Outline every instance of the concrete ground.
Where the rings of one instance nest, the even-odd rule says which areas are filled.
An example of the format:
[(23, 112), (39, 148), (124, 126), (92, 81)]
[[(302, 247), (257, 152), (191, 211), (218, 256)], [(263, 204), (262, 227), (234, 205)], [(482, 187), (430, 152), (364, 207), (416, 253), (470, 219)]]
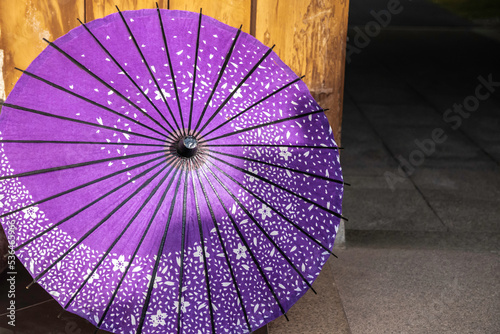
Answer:
[[(380, 236), (380, 232), (387, 231), (386, 235), (397, 240), (397, 235), (414, 235), (423, 241), (434, 234), (448, 238), (454, 248), (466, 245), (484, 250), (498, 250), (500, 231), (500, 61), (500, 42), (477, 33), (468, 27), (443, 28), (390, 26), (371, 39), (370, 44), (354, 55), (346, 68), (345, 97), (342, 145), (347, 148), (343, 151), (342, 160), (345, 177), (354, 186), (346, 189), (344, 212), (350, 220), (346, 227), (348, 240), (359, 242), (370, 234)], [(349, 35), (351, 42), (357, 33), (352, 26)], [(440, 134), (439, 140), (433, 137), (436, 131)], [(352, 0), (353, 6), (364, 1)], [(455, 112), (460, 105), (464, 105), (461, 112)], [(469, 242), (477, 238), (482, 242)]]
[[(349, 43), (360, 51), (353, 54), (346, 68), (345, 97), (342, 136), (344, 178), (353, 185), (345, 190), (344, 215), (350, 219), (346, 224), (347, 249), (337, 251), (339, 259), (332, 262), (333, 275), (352, 334), (385, 333), (500, 333), (500, 64), (500, 42), (494, 38), (500, 35), (497, 31), (481, 29), (425, 1), (401, 1), (403, 11), (393, 15), (389, 25), (371, 38), (368, 45), (360, 45), (359, 31), (365, 32), (368, 22), (375, 20), (370, 11), (387, 9), (387, 1), (351, 0)], [(485, 88), (485, 81), (495, 82)]]
[[(333, 272), (352, 334), (406, 333), (411, 334), (434, 333), (450, 334), (465, 333), (499, 333), (500, 325), (500, 266), (498, 253), (482, 252), (439, 250), (359, 247), (350, 247), (337, 253), (341, 259), (334, 262)], [(333, 330), (325, 333), (337, 333)]]
[(346, 248), (335, 250), (340, 259), (332, 259), (317, 281), (331, 279), (328, 290), (319, 290), (319, 296), (299, 301), (297, 320), (287, 323), (281, 318), (269, 325), (270, 333), (350, 333), (355, 334), (500, 333), (500, 37), (500, 31), (476, 26), (424, 0), (400, 1), (401, 11), (383, 19), (389, 24), (377, 33), (374, 14), (388, 9), (388, 0), (350, 0), (349, 46), (358, 48), (347, 58), (342, 136), (342, 161), (345, 180), (353, 185), (345, 190), (344, 215), (350, 219), (346, 224)]

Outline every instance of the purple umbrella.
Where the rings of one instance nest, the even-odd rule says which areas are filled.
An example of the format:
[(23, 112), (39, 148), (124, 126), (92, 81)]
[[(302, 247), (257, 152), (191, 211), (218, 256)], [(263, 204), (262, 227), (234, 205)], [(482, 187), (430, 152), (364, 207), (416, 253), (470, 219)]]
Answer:
[(51, 43), (24, 72), (4, 105), (0, 116), (1, 168), (1, 216), (4, 229), (15, 223), (15, 253), (36, 281), (66, 309), (87, 319), (99, 328), (118, 333), (244, 333), (258, 328), (286, 312), (311, 286), (331, 252), (341, 216), (343, 184), (338, 150), (323, 109), (313, 100), (305, 84), (270, 49), (251, 36), (199, 13), (156, 9), (120, 12), (82, 25)]

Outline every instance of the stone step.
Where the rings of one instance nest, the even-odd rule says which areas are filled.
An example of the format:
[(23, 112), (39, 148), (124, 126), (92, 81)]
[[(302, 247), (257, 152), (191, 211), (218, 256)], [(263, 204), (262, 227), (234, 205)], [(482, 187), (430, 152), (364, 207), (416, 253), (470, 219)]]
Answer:
[[(317, 291), (317, 296), (310, 290), (291, 308), (287, 314), (290, 321), (287, 321), (283, 316), (268, 324), (268, 334), (352, 334), (349, 325), (338, 291), (333, 275), (332, 266), (332, 262), (337, 259), (330, 257), (319, 276), (313, 284), (313, 288)], [(264, 334), (267, 332), (262, 332), (258, 334)]]

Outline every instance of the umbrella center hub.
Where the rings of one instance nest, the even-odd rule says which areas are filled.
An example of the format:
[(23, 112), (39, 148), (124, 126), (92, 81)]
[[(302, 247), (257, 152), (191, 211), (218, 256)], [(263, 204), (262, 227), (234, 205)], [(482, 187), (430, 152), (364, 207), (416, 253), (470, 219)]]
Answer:
[(187, 158), (192, 157), (197, 154), (198, 146), (198, 141), (192, 136), (184, 136), (186, 137), (181, 137), (177, 143), (177, 152), (181, 157), (185, 157)]

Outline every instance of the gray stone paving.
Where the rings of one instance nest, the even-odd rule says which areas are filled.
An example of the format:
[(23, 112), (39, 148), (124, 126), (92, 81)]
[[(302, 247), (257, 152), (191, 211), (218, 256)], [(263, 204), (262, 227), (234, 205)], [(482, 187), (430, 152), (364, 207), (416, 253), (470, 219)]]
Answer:
[[(406, 9), (394, 16), (389, 26), (370, 39), (370, 43), (352, 56), (346, 70), (342, 141), (342, 161), (345, 179), (353, 185), (345, 190), (343, 214), (350, 219), (346, 224), (347, 248), (336, 251), (340, 258), (332, 262), (333, 274), (352, 334), (391, 333), (500, 333), (500, 170), (500, 40), (485, 36), (499, 36), (500, 32), (482, 30), (480, 35), (471, 24), (424, 1), (400, 1)], [(386, 8), (387, 1), (351, 0), (349, 39), (354, 44), (359, 28), (363, 29), (373, 17), (368, 13)], [(480, 102), (461, 113), (453, 111), (454, 105), (474, 102), (474, 97)], [(430, 142), (437, 130), (445, 140)], [(488, 79), (493, 82), (492, 91), (483, 86)], [(387, 181), (387, 172), (394, 176), (392, 186)], [(398, 172), (398, 167), (406, 164), (405, 172)], [(489, 96), (481, 99), (476, 90)]]

